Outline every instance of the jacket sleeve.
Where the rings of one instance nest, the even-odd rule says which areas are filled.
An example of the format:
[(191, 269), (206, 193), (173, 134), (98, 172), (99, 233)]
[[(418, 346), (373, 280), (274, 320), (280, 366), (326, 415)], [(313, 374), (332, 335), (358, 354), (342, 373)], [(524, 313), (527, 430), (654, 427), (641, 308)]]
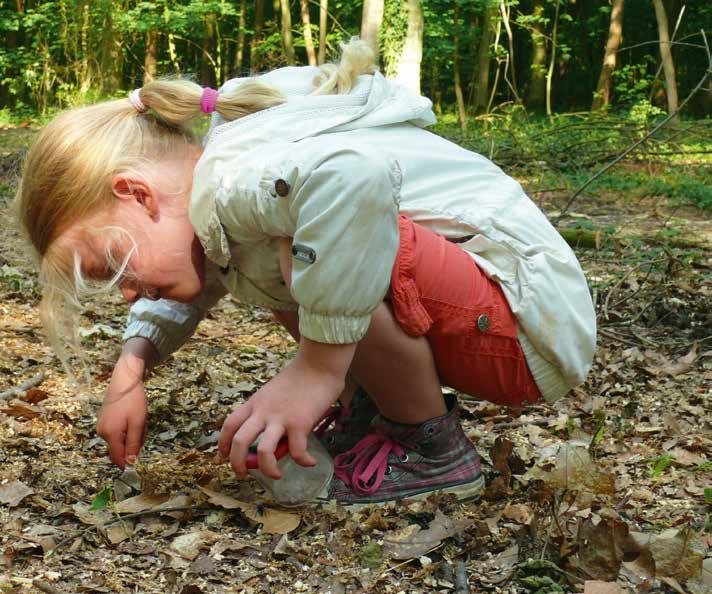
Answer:
[(303, 336), (322, 343), (343, 344), (357, 342), (363, 337), (369, 326), (372, 312), (383, 299), (388, 289), (392, 268), (398, 248), (398, 228), (397, 221), (401, 174), (397, 163), (367, 149), (349, 148), (334, 152), (312, 169), (298, 185), (290, 202), (290, 217), (294, 226), (292, 249), (292, 294), (299, 306), (300, 331)]
[(126, 327), (123, 337), (124, 341), (137, 336), (146, 338), (152, 343), (158, 352), (162, 361), (180, 347), (188, 340), (209, 309), (213, 307), (227, 292), (217, 278), (213, 276), (213, 280), (206, 282), (203, 292), (196, 301), (189, 303), (182, 303), (165, 299), (160, 299), (155, 301), (143, 298), (134, 303), (130, 309)]

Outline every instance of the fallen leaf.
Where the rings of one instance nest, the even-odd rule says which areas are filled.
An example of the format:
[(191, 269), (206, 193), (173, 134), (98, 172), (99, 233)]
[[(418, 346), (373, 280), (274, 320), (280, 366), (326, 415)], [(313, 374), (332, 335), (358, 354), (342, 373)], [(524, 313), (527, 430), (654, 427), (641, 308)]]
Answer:
[(629, 546), (629, 528), (624, 522), (611, 518), (602, 518), (596, 523), (595, 519), (589, 517), (580, 524), (577, 536), (578, 552), (578, 564), (587, 575), (599, 580), (610, 581), (616, 579), (620, 569), (624, 554)]
[(100, 528), (101, 532), (105, 535), (110, 542), (115, 545), (131, 538), (134, 532), (134, 525), (130, 522), (118, 522), (109, 526)]
[(18, 418), (22, 418), (30, 420), (42, 416), (43, 410), (31, 404), (16, 400), (9, 404), (7, 407), (0, 409), (0, 412), (12, 417)]
[(616, 582), (607, 582), (595, 580), (586, 580), (584, 584), (584, 594), (620, 594), (620, 588)]
[(656, 576), (665, 576), (675, 578), (684, 582), (701, 571), (704, 555), (696, 549), (695, 534), (690, 528), (678, 531), (674, 529), (668, 530), (654, 538), (650, 545), (650, 550), (655, 562)]
[(122, 514), (136, 513), (148, 510), (157, 507), (168, 500), (168, 496), (162, 495), (150, 495), (143, 493), (139, 494), (139, 495), (117, 502), (115, 506), (115, 511)]
[(435, 513), (435, 517), (430, 523), (427, 530), (416, 524), (410, 525), (384, 537), (384, 549), (393, 559), (400, 560), (418, 558), (437, 545), (443, 540), (465, 530), (472, 522), (463, 518), (454, 518), (445, 516), (439, 508)]
[(565, 443), (560, 447), (556, 457), (554, 468), (550, 471), (539, 471), (529, 475), (535, 478), (539, 478), (552, 488), (565, 489), (574, 491), (587, 490), (594, 493), (607, 494), (612, 495), (615, 491), (615, 477), (611, 474), (603, 472), (596, 467), (591, 458), (587, 448), (569, 443)]
[(26, 485), (20, 481), (13, 481), (11, 482), (0, 486), (0, 503), (6, 504), (10, 507), (15, 507), (26, 497), (34, 493), (34, 491)]
[(199, 487), (209, 498), (210, 503), (217, 505), (226, 509), (238, 509), (249, 519), (263, 526), (263, 531), (273, 534), (285, 534), (290, 532), (297, 528), (301, 521), (301, 516), (295, 513), (266, 508), (263, 512), (260, 512), (255, 504), (240, 501), (232, 497), (205, 487)]
[(197, 557), (202, 549), (206, 549), (220, 537), (212, 531), (196, 531), (176, 537), (170, 544), (170, 549), (175, 552), (183, 558), (187, 560), (192, 561)]
[(88, 504), (81, 502), (77, 502), (72, 507), (75, 515), (82, 523), (97, 526), (102, 525), (114, 519), (114, 517), (112, 513), (106, 509), (100, 510), (90, 510), (90, 506)]
[(665, 374), (675, 376), (682, 374), (688, 371), (692, 368), (697, 357), (697, 343), (695, 343), (687, 354), (680, 358), (676, 362), (672, 362), (663, 355), (654, 351), (646, 350), (644, 354), (647, 360), (655, 361), (656, 365), (647, 366), (644, 369), (653, 375), (657, 376)]
[(108, 487), (104, 487), (92, 500), (90, 504), (89, 509), (91, 511), (106, 509), (111, 499), (111, 489)]
[(525, 525), (530, 525), (534, 514), (532, 510), (527, 504), (508, 504), (504, 509), (502, 513), (503, 517)]

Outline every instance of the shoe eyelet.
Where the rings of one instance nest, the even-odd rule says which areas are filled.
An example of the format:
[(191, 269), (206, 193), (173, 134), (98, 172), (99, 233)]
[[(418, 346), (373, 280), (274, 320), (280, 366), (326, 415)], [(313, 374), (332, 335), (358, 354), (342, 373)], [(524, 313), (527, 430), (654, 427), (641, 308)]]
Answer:
[(429, 435), (433, 435), (435, 432), (435, 428), (434, 426), (430, 426), (426, 428), (426, 433)]
[(335, 436), (331, 435), (327, 437), (327, 442), (329, 445), (333, 445), (335, 442)]
[(392, 472), (392, 468), (389, 464), (388, 466), (387, 464), (386, 469), (384, 474), (387, 476), (391, 474)]
[(400, 462), (403, 463), (405, 463), (409, 461), (409, 457), (407, 453), (403, 455), (404, 456), (400, 458)]

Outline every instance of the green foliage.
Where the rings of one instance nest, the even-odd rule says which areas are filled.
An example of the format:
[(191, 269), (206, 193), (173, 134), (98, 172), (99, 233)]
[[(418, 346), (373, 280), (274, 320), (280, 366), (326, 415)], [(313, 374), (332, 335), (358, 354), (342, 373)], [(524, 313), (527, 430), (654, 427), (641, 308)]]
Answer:
[(670, 465), (674, 461), (674, 457), (668, 454), (662, 454), (662, 455), (652, 460), (652, 465), (651, 476), (656, 477), (662, 474)]
[(391, 77), (395, 77), (398, 60), (403, 50), (405, 43), (408, 24), (408, 13), (407, 6), (404, 0), (395, 0), (390, 2), (385, 3), (384, 10), (383, 25), (379, 33), (379, 48), (384, 66), (384, 74)]
[(112, 496), (112, 492), (111, 488), (107, 486), (102, 489), (92, 500), (88, 510), (93, 511), (102, 510), (106, 509), (111, 501)]

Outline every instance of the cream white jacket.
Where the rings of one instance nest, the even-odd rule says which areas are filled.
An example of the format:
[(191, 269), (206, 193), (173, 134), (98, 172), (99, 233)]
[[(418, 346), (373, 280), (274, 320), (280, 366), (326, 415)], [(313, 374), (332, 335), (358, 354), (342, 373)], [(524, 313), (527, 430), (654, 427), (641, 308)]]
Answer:
[[(537, 384), (547, 400), (555, 400), (583, 381), (592, 363), (596, 336), (595, 315), (584, 275), (571, 249), (515, 181), (486, 159), (423, 129), (435, 121), (429, 100), (415, 96), (379, 75), (361, 76), (349, 95), (309, 96), (316, 68), (280, 69), (261, 77), (288, 95), (288, 102), (229, 123), (215, 116), (202, 155), (195, 169), (189, 216), (209, 260), (206, 289), (196, 304), (141, 300), (132, 306), (124, 338), (141, 335), (151, 340), (164, 358), (190, 336), (208, 308), (227, 292), (241, 301), (274, 309), (299, 310), (300, 332), (312, 340), (328, 343), (350, 343), (360, 341), (370, 324), (370, 315), (386, 294), (398, 245), (398, 212), (448, 238), (470, 238), (460, 244), (489, 276), (499, 282), (519, 323), (519, 338)], [(280, 276), (277, 243), (277, 237), (293, 237), (291, 293)], [(241, 82), (238, 78), (225, 84), (228, 88)]]

